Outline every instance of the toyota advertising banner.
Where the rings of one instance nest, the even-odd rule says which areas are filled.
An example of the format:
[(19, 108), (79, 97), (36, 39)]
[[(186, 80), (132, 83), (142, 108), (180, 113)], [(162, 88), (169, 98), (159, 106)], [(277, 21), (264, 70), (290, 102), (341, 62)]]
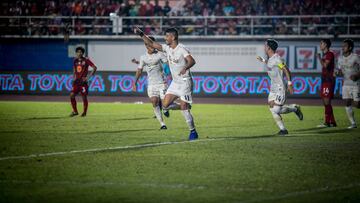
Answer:
[[(193, 80), (194, 84), (193, 88), (194, 92), (194, 96), (209, 97), (228, 97), (232, 96), (247, 97), (266, 97), (270, 87), (270, 81), (268, 77), (265, 73), (194, 73)], [(73, 78), (72, 74), (68, 72), (20, 72), (16, 73), (10, 72), (0, 73), (0, 90), (1, 94), (43, 95), (67, 95), (71, 92)], [(132, 92), (132, 85), (135, 79), (135, 72), (97, 72), (95, 76), (89, 81), (89, 91), (90, 95), (107, 96), (146, 96), (147, 81), (145, 73), (138, 81), (138, 88), (136, 92)], [(313, 98), (319, 97), (319, 92), (321, 81), (319, 73), (299, 73), (293, 75), (294, 94), (290, 97)], [(337, 97), (341, 96), (342, 78), (337, 78), (335, 92)], [(168, 83), (172, 82), (169, 76)]]

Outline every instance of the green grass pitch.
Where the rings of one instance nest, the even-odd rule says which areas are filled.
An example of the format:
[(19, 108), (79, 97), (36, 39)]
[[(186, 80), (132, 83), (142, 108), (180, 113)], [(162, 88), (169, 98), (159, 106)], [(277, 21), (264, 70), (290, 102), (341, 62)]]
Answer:
[[(158, 122), (153, 117), (151, 104), (90, 103), (87, 118), (68, 117), (71, 110), (69, 103), (53, 102), (0, 102), (0, 202), (170, 202), (360, 202), (360, 129), (347, 130), (348, 121), (343, 107), (335, 107), (334, 111), (338, 124), (338, 128), (324, 129), (313, 128), (322, 122), (323, 106), (303, 106), (304, 121), (300, 122), (293, 113), (282, 116), (290, 133), (287, 137), (273, 136), (278, 130), (266, 105), (223, 105), (195, 104), (192, 109), (200, 140), (188, 143), (188, 129), (180, 112), (172, 111), (170, 118), (166, 119), (168, 130), (160, 131)], [(356, 119), (360, 120), (359, 111), (355, 109)], [(82, 102), (80, 98), (78, 105), (81, 111)]]

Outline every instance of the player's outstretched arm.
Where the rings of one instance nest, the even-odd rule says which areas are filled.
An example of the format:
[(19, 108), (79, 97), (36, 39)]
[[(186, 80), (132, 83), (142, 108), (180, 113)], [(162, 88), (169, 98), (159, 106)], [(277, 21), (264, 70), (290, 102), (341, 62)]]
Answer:
[(262, 57), (261, 56), (257, 56), (257, 60), (258, 60), (263, 63), (267, 64), (267, 60), (266, 60)]
[(148, 44), (152, 47), (160, 51), (162, 51), (162, 47), (161, 44), (157, 43), (152, 40), (145, 34), (144, 33), (140, 28), (136, 27), (134, 29), (134, 34), (138, 34), (143, 40), (146, 44)]
[(138, 61), (134, 58), (130, 61), (133, 63), (138, 65), (139, 63), (139, 61)]

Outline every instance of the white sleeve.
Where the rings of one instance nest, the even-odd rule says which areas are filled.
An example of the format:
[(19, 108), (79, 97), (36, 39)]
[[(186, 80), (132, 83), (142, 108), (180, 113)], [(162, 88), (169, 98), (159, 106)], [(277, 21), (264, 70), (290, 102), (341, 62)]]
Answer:
[(144, 65), (145, 65), (143, 56), (141, 56), (139, 62), (138, 69), (141, 70), (143, 69)]
[(183, 56), (185, 58), (190, 55), (191, 55), (189, 50), (183, 46), (182, 48), (181, 46), (181, 53)]

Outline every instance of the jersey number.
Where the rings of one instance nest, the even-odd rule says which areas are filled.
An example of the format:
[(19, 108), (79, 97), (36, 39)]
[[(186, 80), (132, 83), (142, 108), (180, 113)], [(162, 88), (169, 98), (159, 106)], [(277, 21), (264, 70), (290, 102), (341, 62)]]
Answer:
[(278, 95), (276, 95), (276, 100), (279, 102), (283, 101), (282, 100), (282, 96)]
[(323, 88), (323, 94), (325, 95), (329, 94), (330, 91), (329, 88)]
[(188, 101), (190, 100), (190, 96), (189, 95), (185, 95), (184, 98), (187, 102)]

